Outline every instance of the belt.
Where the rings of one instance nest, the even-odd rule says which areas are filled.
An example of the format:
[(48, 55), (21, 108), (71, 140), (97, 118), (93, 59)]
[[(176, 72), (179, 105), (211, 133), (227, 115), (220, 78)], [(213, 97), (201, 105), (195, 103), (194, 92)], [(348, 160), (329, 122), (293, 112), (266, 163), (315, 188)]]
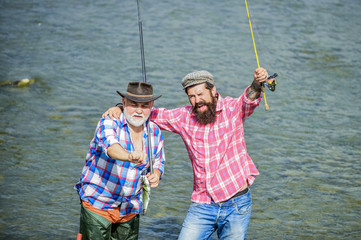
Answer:
[[(239, 197), (247, 193), (248, 193), (249, 189), (248, 186), (247, 188), (241, 191), (240, 191), (229, 199), (227, 200), (226, 201), (227, 201), (234, 198)], [(224, 203), (225, 201), (222, 202), (219, 203)]]
[(238, 197), (243, 195), (247, 193), (248, 193), (249, 189), (248, 186), (247, 188), (239, 192), (232, 197), (230, 199)]

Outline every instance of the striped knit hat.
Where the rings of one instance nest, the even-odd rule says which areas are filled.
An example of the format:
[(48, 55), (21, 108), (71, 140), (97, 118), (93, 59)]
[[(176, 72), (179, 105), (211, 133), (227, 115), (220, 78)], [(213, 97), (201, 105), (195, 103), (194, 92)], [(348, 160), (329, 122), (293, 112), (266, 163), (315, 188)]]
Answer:
[(207, 71), (201, 70), (203, 71), (196, 71), (188, 74), (182, 79), (182, 83), (183, 89), (185, 89), (191, 86), (206, 82), (208, 82), (214, 85), (213, 75), (211, 74)]

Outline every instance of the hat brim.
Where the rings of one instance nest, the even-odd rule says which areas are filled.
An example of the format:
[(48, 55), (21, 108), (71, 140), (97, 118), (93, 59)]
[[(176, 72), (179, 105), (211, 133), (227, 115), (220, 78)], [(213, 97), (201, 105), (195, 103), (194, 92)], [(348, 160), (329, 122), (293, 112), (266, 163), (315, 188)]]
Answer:
[(147, 97), (139, 97), (128, 95), (127, 93), (123, 94), (118, 91), (116, 91), (119, 95), (132, 101), (137, 102), (141, 102), (141, 103), (154, 101), (155, 100), (161, 97), (161, 95), (157, 96)]

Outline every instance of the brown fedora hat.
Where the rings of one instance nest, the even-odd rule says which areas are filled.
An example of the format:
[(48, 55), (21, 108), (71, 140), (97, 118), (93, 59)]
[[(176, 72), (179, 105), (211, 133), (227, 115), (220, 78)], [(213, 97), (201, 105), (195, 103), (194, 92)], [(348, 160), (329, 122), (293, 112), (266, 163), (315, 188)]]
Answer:
[(117, 92), (119, 95), (135, 102), (148, 102), (153, 101), (157, 99), (162, 96), (153, 96), (153, 89), (151, 84), (142, 82), (129, 82), (128, 86), (127, 91), (124, 95), (118, 91)]

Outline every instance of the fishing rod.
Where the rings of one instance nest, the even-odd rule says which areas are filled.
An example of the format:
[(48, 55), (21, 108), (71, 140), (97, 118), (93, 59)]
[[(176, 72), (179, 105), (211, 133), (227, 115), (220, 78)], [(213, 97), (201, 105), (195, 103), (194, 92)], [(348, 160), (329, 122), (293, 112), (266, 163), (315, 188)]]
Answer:
[[(145, 59), (144, 48), (143, 36), (142, 23), (140, 11), (139, 0), (137, 0), (138, 20), (139, 30), (140, 44), (141, 58), (142, 68), (143, 82), (146, 82), (147, 81), (146, 76)], [(148, 146), (149, 156), (150, 172), (152, 175), (153, 173), (153, 158), (151, 140), (150, 132), (150, 128), (149, 119), (147, 122)]]
[[(275, 79), (278, 75), (279, 74), (275, 73), (272, 75), (267, 77), (268, 81), (264, 84), (265, 83), (261, 83), (261, 87), (265, 102), (265, 110), (268, 111), (269, 109), (266, 98), (265, 89), (264, 85), (266, 85), (271, 92), (275, 91), (275, 88), (277, 84), (276, 79)], [(245, 3), (248, 17), (251, 34), (253, 42), (254, 49), (258, 68), (260, 68), (256, 45), (253, 33), (253, 29), (252, 27), (251, 20), (248, 8), (247, 0), (245, 0)]]

